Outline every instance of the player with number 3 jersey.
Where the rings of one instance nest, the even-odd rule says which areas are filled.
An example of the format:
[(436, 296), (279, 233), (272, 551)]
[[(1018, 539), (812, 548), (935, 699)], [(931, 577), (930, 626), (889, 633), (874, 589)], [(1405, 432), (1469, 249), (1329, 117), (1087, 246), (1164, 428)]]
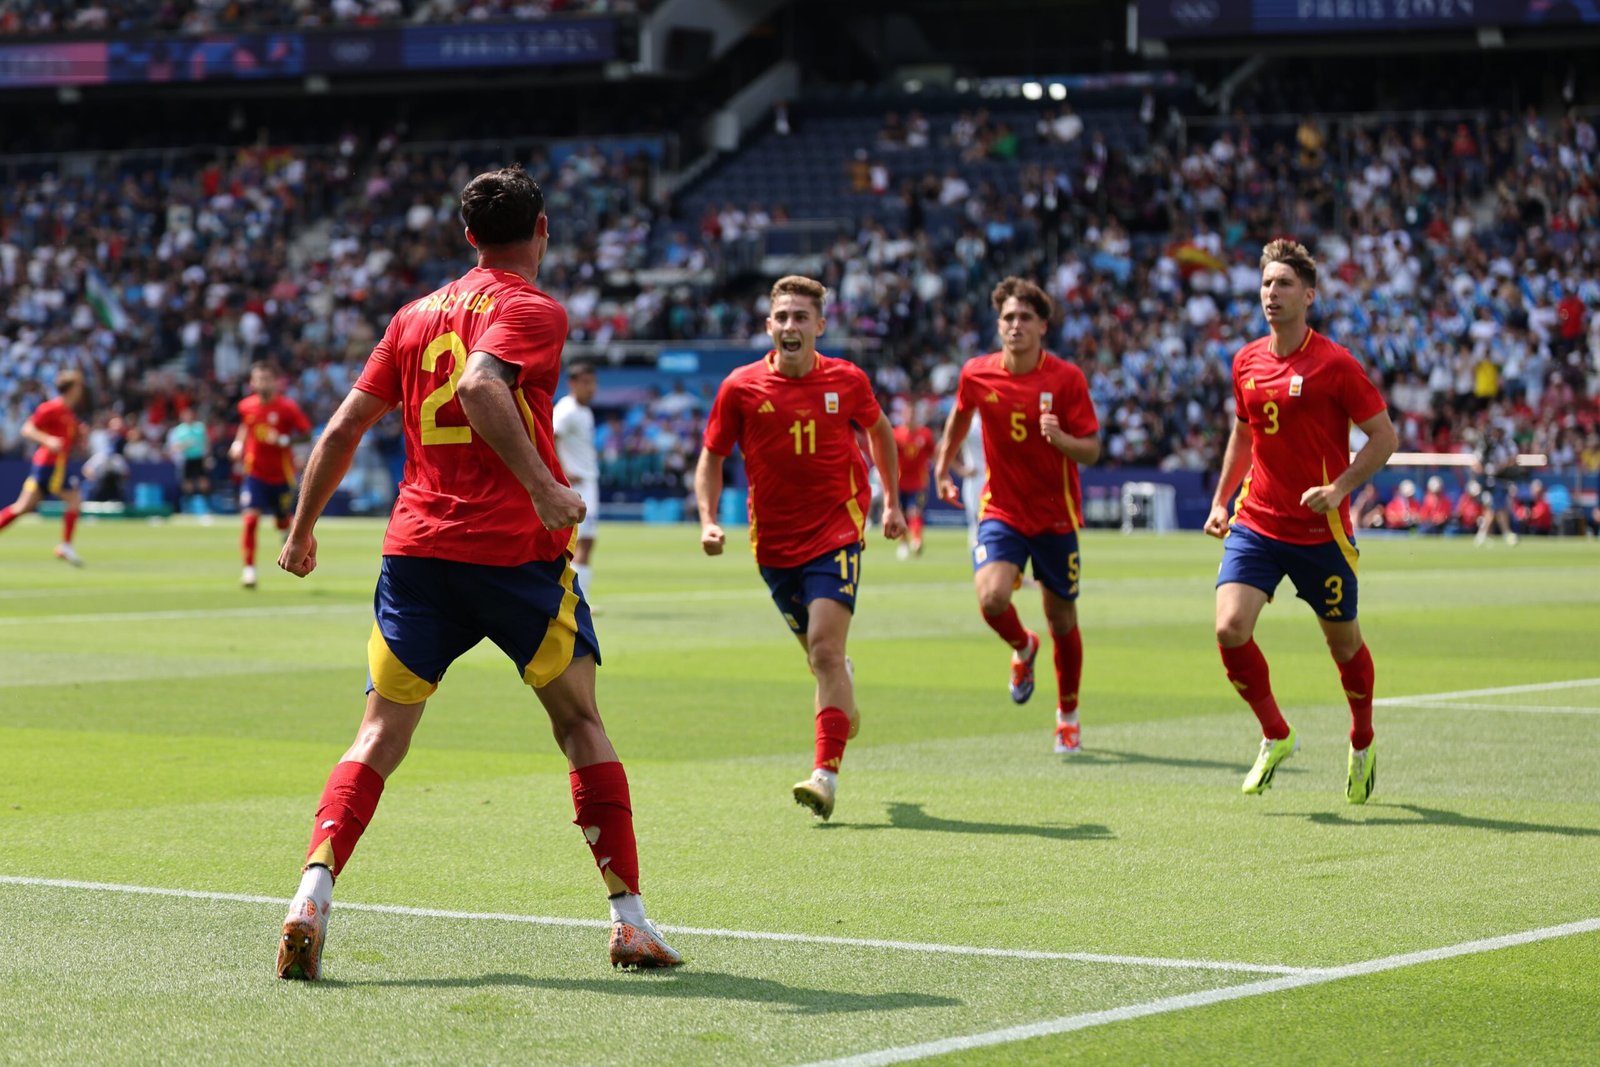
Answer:
[[(748, 511), (752, 549), (777, 608), (805, 650), (816, 681), (814, 771), (793, 787), (794, 799), (824, 821), (832, 815), (844, 746), (860, 726), (853, 691), (853, 671), (845, 647), (857, 594), (869, 496), (868, 473), (855, 436), (862, 429), (884, 486), (895, 486), (898, 479), (893, 427), (876, 402), (866, 373), (848, 361), (818, 354), (814, 342), (824, 328), (825, 287), (810, 278), (788, 275), (773, 285), (767, 327), (775, 346), (762, 360), (735, 370), (720, 386), (709, 420), (695, 478), (704, 552), (714, 556), (722, 553), (726, 538), (718, 520), (725, 458), (737, 447), (743, 453), (749, 487)], [(904, 531), (904, 518), (897, 501), (886, 497), (882, 533), (893, 541)]]
[[(1216, 588), (1216, 636), (1228, 679), (1257, 716), (1263, 735), (1258, 755), (1241, 789), (1255, 795), (1269, 788), (1278, 765), (1299, 747), (1296, 732), (1283, 718), (1272, 693), (1267, 661), (1252, 637), (1256, 621), (1285, 575), (1314, 610), (1340, 674), (1352, 717), (1345, 797), (1350, 804), (1365, 804), (1376, 783), (1372, 719), (1374, 666), (1358, 624), (1357, 554), (1348, 505), (1348, 494), (1376, 474), (1396, 448), (1397, 438), (1382, 396), (1350, 353), (1309, 326), (1306, 315), (1315, 297), (1317, 267), (1308, 250), (1292, 240), (1279, 239), (1262, 250), (1260, 300), (1271, 332), (1237, 352), (1232, 367), (1236, 415), (1205, 531), (1225, 542)], [(1353, 460), (1348, 441), (1352, 422), (1368, 436)], [(1239, 492), (1231, 523), (1227, 504)]]

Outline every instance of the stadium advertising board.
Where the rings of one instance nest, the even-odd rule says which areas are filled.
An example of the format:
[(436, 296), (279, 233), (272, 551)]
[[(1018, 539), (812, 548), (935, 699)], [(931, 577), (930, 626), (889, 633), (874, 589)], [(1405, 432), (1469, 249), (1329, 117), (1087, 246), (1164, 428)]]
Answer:
[(1501, 26), (1524, 26), (1590, 24), (1600, 26), (1600, 0), (1138, 0), (1139, 36), (1156, 39), (1226, 36), (1363, 33)]
[(397, 71), (594, 64), (618, 58), (619, 21), (611, 18), (574, 18), (529, 22), (271, 33), (214, 34), (202, 37), (157, 36), (116, 40), (0, 45), (0, 88), (82, 85), (121, 85), (301, 77), (310, 74), (361, 74)]

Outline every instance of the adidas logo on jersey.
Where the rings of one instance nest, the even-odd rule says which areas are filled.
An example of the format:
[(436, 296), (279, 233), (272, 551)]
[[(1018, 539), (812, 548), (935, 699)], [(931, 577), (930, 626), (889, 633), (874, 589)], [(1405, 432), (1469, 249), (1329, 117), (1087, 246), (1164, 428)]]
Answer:
[(773, 413), (775, 410), (774, 406), (770, 400), (768, 400), (763, 402), (758, 409), (758, 413)]
[(1244, 383), (1243, 388), (1246, 390), (1252, 390), (1256, 389), (1256, 384), (1255, 380), (1252, 376)]
[(985, 402), (990, 403), (999, 403), (998, 393), (992, 390), (984, 397)]

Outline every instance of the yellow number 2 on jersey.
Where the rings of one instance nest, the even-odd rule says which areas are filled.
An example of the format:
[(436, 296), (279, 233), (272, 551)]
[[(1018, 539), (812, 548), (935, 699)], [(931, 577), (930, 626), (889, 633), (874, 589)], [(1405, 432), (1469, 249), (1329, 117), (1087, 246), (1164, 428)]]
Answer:
[(448, 380), (424, 397), (420, 406), (421, 441), (423, 445), (460, 444), (472, 441), (471, 426), (439, 426), (437, 422), (437, 410), (454, 398), (467, 358), (466, 346), (455, 332), (451, 331), (434, 339), (424, 351), (421, 360), (423, 371), (435, 373), (440, 357), (447, 353), (453, 358)]

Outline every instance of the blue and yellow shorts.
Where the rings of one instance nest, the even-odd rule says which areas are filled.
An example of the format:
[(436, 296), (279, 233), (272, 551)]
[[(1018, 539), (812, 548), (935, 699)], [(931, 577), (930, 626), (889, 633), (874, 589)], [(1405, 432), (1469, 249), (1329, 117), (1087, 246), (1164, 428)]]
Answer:
[(760, 567), (761, 576), (767, 583), (772, 599), (789, 627), (796, 634), (807, 634), (809, 619), (809, 604), (816, 599), (828, 599), (843, 603), (853, 614), (858, 588), (863, 545), (858, 542), (825, 553), (803, 564), (788, 568)]
[(1216, 584), (1241, 583), (1255, 587), (1272, 596), (1283, 577), (1289, 576), (1298, 594), (1322, 619), (1331, 622), (1355, 622), (1358, 607), (1357, 552), (1353, 542), (1332, 540), (1312, 545), (1294, 544), (1267, 537), (1241, 525), (1234, 524), (1225, 538), (1224, 553)]

